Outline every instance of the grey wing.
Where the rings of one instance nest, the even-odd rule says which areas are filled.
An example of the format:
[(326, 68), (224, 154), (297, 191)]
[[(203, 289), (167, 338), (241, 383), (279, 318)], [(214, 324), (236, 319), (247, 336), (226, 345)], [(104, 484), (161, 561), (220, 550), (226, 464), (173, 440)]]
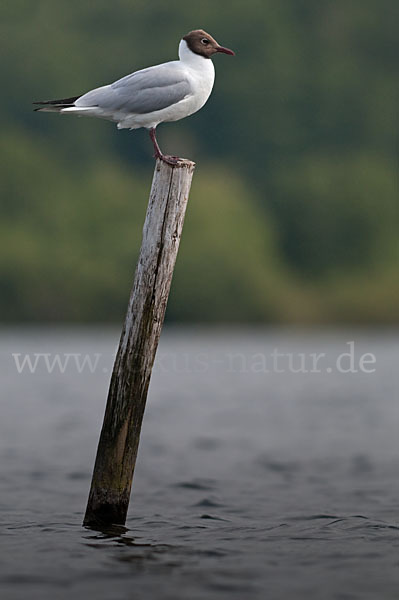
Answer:
[(121, 79), (108, 86), (102, 87), (87, 93), (76, 102), (76, 106), (98, 106), (103, 109), (113, 111), (121, 111), (138, 114), (144, 114), (159, 110), (175, 104), (191, 94), (192, 90), (190, 82), (183, 72), (172, 63), (167, 63), (136, 72)]

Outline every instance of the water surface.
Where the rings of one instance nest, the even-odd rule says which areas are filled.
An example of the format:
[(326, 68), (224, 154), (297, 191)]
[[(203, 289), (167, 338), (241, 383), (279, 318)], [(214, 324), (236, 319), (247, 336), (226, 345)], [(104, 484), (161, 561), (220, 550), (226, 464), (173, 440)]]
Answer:
[[(2, 331), (0, 346), (1, 394), (0, 446), (2, 470), (0, 505), (0, 596), (6, 600), (89, 598), (123, 600), (132, 598), (177, 599), (354, 599), (397, 598), (399, 581), (399, 470), (398, 337), (395, 333), (358, 331), (314, 333), (266, 330), (167, 329), (164, 333), (149, 394), (127, 527), (96, 531), (81, 527), (118, 333), (115, 329), (42, 329)], [(73, 358), (63, 373), (39, 360), (34, 373), (26, 369), (19, 373), (13, 354), (60, 354), (99, 356), (95, 370), (79, 373)], [(341, 372), (336, 366), (337, 357), (350, 349), (353, 340), (356, 372)], [(304, 372), (301, 354), (305, 355), (305, 368), (311, 371), (310, 354), (325, 353), (317, 372)], [(359, 369), (359, 360), (365, 352), (376, 359), (363, 362), (368, 372)], [(350, 357), (341, 359), (342, 370), (351, 370)], [(283, 355), (274, 365), (276, 352)]]

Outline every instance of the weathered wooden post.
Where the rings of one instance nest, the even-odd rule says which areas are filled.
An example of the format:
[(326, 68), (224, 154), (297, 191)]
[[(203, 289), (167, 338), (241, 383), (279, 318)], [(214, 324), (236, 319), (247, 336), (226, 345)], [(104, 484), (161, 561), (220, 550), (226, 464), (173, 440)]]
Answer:
[(126, 317), (112, 374), (105, 415), (96, 457), (84, 525), (125, 524), (131, 488), (149, 382), (163, 322), (183, 225), (186, 207), (195, 164), (187, 160), (181, 160), (174, 167), (157, 159), (143, 232), (142, 244)]

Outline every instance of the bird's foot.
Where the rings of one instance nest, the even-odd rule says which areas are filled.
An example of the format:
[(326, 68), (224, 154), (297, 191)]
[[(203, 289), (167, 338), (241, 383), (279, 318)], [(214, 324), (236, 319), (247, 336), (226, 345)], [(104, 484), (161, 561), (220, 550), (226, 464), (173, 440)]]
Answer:
[(183, 159), (179, 158), (181, 157), (169, 155), (165, 155), (163, 159), (163, 160), (169, 164), (174, 165), (175, 165)]
[(153, 156), (157, 159), (159, 159), (168, 164), (174, 166), (178, 164), (178, 162), (182, 160), (180, 157), (168, 155), (160, 154), (157, 153)]

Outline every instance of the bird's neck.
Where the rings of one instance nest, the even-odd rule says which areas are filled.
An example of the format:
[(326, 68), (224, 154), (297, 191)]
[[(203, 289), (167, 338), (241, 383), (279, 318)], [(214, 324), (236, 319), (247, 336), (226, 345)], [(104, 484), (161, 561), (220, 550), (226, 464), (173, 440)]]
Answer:
[(189, 66), (195, 69), (200, 70), (209, 70), (213, 71), (214, 69), (212, 60), (204, 57), (191, 51), (188, 46), (186, 40), (181, 40), (179, 46), (179, 55), (180, 61)]

